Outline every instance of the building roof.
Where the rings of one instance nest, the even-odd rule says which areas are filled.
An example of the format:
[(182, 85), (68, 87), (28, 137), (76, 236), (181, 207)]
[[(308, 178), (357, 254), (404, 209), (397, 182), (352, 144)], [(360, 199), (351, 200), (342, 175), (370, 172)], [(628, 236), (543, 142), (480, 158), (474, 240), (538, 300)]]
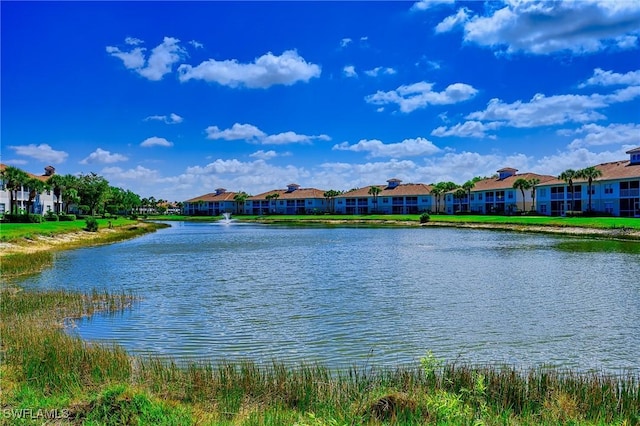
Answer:
[(390, 187), (387, 185), (373, 185), (360, 188), (349, 191), (338, 196), (339, 198), (364, 197), (369, 197), (373, 196), (369, 192), (370, 188), (376, 186), (381, 189), (378, 195), (379, 197), (408, 196), (429, 195), (433, 186), (420, 183), (417, 184), (409, 183), (407, 184), (400, 184), (394, 187)]
[[(325, 191), (313, 188), (298, 188), (293, 191), (289, 191), (285, 189), (281, 189), (273, 190), (250, 197), (247, 200), (249, 201), (256, 200), (266, 200), (266, 197), (272, 194), (279, 194), (278, 200), (305, 199), (314, 199), (325, 198), (324, 195)], [(288, 186), (295, 185), (297, 184), (289, 184)]]
[(640, 153), (640, 147), (636, 148), (635, 148), (625, 152), (627, 153), (625, 154)]
[(196, 203), (200, 201), (207, 202), (215, 202), (234, 201), (234, 198), (237, 193), (235, 192), (223, 192), (219, 193), (213, 192), (215, 193), (210, 193), (193, 198), (185, 201), (191, 203)]
[(541, 184), (556, 179), (555, 177), (547, 175), (542, 175), (534, 173), (524, 173), (520, 174), (514, 174), (503, 179), (499, 179), (498, 177), (487, 178), (476, 182), (471, 192), (487, 191), (494, 190), (509, 189), (513, 188), (513, 184), (519, 179), (524, 179), (528, 180), (533, 179), (538, 179)]
[[(30, 178), (34, 178), (44, 182), (48, 181), (53, 175), (54, 174), (44, 175), (36, 175), (25, 171), (25, 172)], [(4, 164), (0, 164), (0, 172), (5, 170), (8, 166)], [(55, 169), (54, 169), (50, 166), (44, 169), (46, 170), (49, 168), (53, 169), (53, 173), (55, 173)]]
[[(628, 160), (624, 161), (619, 161), (604, 163), (594, 166), (594, 168), (601, 171), (602, 175), (593, 181), (602, 181), (633, 178), (640, 178), (640, 164), (633, 164)], [(544, 183), (546, 185), (566, 185), (566, 181), (555, 178)], [(589, 181), (586, 179), (573, 179), (574, 184), (579, 183), (585, 183)]]

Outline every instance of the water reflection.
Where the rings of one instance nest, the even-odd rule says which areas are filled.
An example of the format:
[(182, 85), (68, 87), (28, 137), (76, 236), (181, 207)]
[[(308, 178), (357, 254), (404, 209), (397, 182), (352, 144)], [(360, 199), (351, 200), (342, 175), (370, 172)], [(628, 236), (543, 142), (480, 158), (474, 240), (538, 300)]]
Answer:
[(336, 367), (364, 363), (392, 364), (416, 362), (429, 349), (442, 359), (527, 366), (546, 364), (582, 369), (607, 369), (638, 368), (637, 356), (640, 350), (640, 258), (637, 252), (570, 250), (570, 244), (593, 244), (594, 240), (564, 240), (555, 236), (454, 229), (338, 228), (298, 228), (244, 225), (217, 226), (205, 223), (174, 223), (172, 228), (118, 244), (66, 252), (57, 257), (55, 267), (22, 283), (32, 287), (60, 287), (82, 290), (95, 288), (138, 293), (144, 298), (136, 308), (117, 317), (99, 316), (78, 323), (75, 332), (87, 339), (117, 341), (133, 352), (164, 355), (183, 360), (251, 359), (262, 363), (275, 359), (286, 362), (317, 361)]

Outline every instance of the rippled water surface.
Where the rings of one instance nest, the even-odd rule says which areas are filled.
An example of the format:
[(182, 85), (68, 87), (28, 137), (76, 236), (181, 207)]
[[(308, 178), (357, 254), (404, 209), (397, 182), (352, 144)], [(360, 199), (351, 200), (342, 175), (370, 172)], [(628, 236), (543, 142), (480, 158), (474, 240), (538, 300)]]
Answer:
[(416, 362), (428, 349), (441, 358), (479, 363), (496, 362), (522, 366), (549, 364), (565, 367), (617, 371), (624, 368), (640, 369), (640, 256), (636, 246), (614, 245), (616, 249), (597, 248), (598, 242), (530, 234), (461, 229), (406, 228), (288, 228), (272, 226), (180, 222), (156, 233), (121, 243), (60, 253), (53, 268), (23, 282), (25, 286), (89, 290), (132, 291), (144, 298), (133, 310), (114, 316), (100, 315), (76, 324), (74, 331), (86, 339), (116, 341), (132, 352), (158, 354), (180, 360), (251, 359), (257, 361), (318, 361), (333, 367), (367, 363), (394, 364)]

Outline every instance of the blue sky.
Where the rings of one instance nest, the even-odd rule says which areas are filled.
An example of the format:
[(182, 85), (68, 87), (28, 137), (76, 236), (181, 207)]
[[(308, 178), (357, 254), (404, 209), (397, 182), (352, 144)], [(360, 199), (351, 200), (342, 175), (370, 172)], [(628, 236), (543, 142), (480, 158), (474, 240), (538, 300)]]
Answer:
[(454, 2), (450, 1), (394, 2), (1, 2), (1, 161), (37, 174), (50, 164), (61, 174), (94, 172), (106, 177), (112, 185), (130, 189), (144, 197), (185, 200), (220, 188), (254, 194), (295, 183), (305, 187), (345, 190), (398, 178), (408, 182), (431, 183), (446, 180), (462, 183), (475, 176), (489, 176), (502, 167), (555, 175), (567, 169), (627, 158), (625, 150), (640, 146), (640, 1), (581, 1), (569, 2)]

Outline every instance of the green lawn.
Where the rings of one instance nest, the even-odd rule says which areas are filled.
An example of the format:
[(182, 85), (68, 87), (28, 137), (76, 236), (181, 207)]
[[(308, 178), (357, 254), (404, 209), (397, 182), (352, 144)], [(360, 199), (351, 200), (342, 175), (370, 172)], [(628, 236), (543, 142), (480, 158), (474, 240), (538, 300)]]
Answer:
[[(86, 227), (85, 220), (79, 219), (74, 221), (31, 223), (0, 223), (0, 241), (9, 241), (21, 238), (28, 238), (40, 235), (48, 236), (63, 233), (79, 231)], [(97, 219), (99, 228), (107, 228), (110, 221), (114, 227), (126, 226), (137, 223), (138, 221), (122, 218), (116, 219)]]

